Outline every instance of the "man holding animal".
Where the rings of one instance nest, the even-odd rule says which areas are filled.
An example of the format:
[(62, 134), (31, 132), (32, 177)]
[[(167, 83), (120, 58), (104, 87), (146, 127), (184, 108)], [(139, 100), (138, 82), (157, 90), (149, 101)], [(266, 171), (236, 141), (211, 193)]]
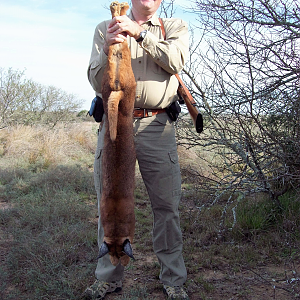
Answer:
[[(88, 72), (88, 78), (97, 95), (101, 97), (102, 78), (107, 62), (108, 49), (112, 44), (122, 43), (127, 40), (131, 54), (131, 63), (136, 82), (136, 89), (133, 127), (135, 150), (140, 170), (150, 198), (154, 217), (153, 236), (153, 248), (161, 267), (160, 278), (168, 299), (189, 299), (183, 288), (187, 275), (182, 255), (182, 235), (180, 227), (178, 207), (181, 196), (181, 180), (173, 122), (169, 117), (165, 109), (177, 99), (178, 81), (174, 75), (183, 68), (188, 52), (188, 31), (187, 24), (179, 19), (162, 19), (166, 37), (163, 34), (160, 21), (156, 13), (163, 0), (132, 0), (132, 7), (128, 16), (122, 15), (101, 23), (96, 27)], [(99, 258), (95, 274), (97, 279), (94, 284), (85, 291), (85, 296), (90, 299), (103, 299), (107, 293), (121, 290), (124, 268), (121, 264), (114, 266), (107, 255)], [(95, 185), (99, 204), (101, 196), (101, 174), (102, 166), (101, 157), (103, 146), (105, 128), (107, 120), (105, 115), (100, 127), (94, 169)], [(103, 239), (103, 229), (99, 220), (98, 238), (100, 246)]]

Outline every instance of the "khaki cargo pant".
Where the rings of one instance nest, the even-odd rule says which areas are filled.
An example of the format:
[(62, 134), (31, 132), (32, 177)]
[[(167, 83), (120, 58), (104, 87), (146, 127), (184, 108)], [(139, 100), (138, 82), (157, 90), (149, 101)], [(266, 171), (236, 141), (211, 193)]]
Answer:
[[(137, 158), (141, 174), (149, 195), (152, 207), (154, 220), (153, 229), (153, 248), (161, 267), (160, 276), (161, 283), (171, 286), (181, 286), (186, 280), (187, 274), (182, 255), (182, 235), (180, 227), (178, 207), (181, 196), (181, 178), (177, 152), (174, 127), (165, 112), (151, 117), (139, 119), (135, 119), (133, 125)], [(97, 279), (103, 280), (109, 282), (122, 280), (124, 268), (120, 264), (115, 267), (110, 262), (108, 254), (99, 260), (95, 273)], [(99, 200), (101, 196), (101, 157), (105, 128), (105, 115), (103, 124), (99, 134), (94, 166), (94, 177), (99, 209)], [(98, 244), (102, 244), (104, 234), (99, 218), (98, 229)]]

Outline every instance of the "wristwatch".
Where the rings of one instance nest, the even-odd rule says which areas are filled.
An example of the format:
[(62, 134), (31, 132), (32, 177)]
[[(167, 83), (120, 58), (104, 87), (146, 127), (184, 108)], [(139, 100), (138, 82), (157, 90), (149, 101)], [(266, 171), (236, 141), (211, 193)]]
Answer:
[(141, 32), (139, 37), (138, 38), (137, 40), (136, 38), (136, 42), (138, 42), (138, 43), (143, 41), (147, 33), (147, 30), (145, 30)]

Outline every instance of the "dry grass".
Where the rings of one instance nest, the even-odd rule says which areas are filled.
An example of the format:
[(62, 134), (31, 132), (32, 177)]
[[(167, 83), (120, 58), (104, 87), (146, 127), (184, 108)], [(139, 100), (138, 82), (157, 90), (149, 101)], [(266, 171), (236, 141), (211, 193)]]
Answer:
[(15, 166), (20, 166), (21, 163), (23, 167), (38, 165), (42, 168), (46, 168), (50, 166), (55, 166), (61, 164), (68, 164), (85, 160), (87, 155), (91, 158), (95, 152), (96, 142), (96, 127), (95, 123), (90, 123), (87, 122), (78, 124), (71, 124), (67, 126), (62, 125), (58, 128), (50, 129), (39, 126), (24, 126), (22, 125), (1, 130), (0, 135), (1, 146), (0, 153), (0, 166), (4, 168), (9, 165), (10, 167)]

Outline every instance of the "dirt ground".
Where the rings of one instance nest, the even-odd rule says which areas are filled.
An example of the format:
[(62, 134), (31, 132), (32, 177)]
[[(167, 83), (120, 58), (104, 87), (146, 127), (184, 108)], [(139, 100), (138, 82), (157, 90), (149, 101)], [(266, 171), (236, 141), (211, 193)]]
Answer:
[[(206, 299), (221, 300), (237, 299), (266, 300), (270, 299), (285, 300), (300, 299), (299, 290), (300, 292), (300, 278), (297, 278), (292, 270), (296, 269), (300, 270), (300, 264), (290, 266), (290, 268), (286, 265), (281, 265), (277, 266), (271, 265), (260, 266), (254, 269), (246, 269), (236, 273), (231, 270), (230, 266), (226, 266), (222, 267), (218, 270), (201, 269), (196, 277), (201, 277), (202, 281), (200, 284), (195, 282), (192, 277), (188, 275), (188, 280), (186, 285), (186, 289), (191, 300), (202, 300)], [(148, 257), (145, 261), (142, 257), (138, 257), (134, 263), (135, 269), (126, 271), (122, 291), (118, 294), (109, 294), (106, 299), (120, 299), (124, 295), (129, 295), (131, 290), (136, 289), (137, 286), (146, 287), (149, 296), (145, 299), (152, 299), (161, 300), (165, 299), (161, 285), (155, 273), (158, 269), (153, 272), (153, 270), (145, 270), (145, 264), (153, 264), (154, 257)]]
[[(287, 300), (300, 299), (300, 278), (299, 274), (300, 268), (300, 262), (296, 263), (275, 265), (266, 263), (251, 269), (247, 268), (241, 268), (238, 272), (234, 272), (234, 268), (224, 262), (224, 264), (220, 264), (215, 270), (198, 267), (198, 274), (188, 274), (188, 279), (185, 287), (191, 300), (204, 300), (208, 299), (219, 300), (249, 299), (254, 300), (266, 300), (270, 299), (283, 300)], [(131, 292), (136, 297), (136, 290), (144, 288), (147, 292), (147, 297), (142, 296), (140, 299), (144, 299), (161, 300), (165, 299), (162, 289), (162, 285), (159, 281), (158, 277), (159, 273), (159, 266), (154, 254), (145, 252), (141, 254), (134, 250), (135, 254), (135, 261), (131, 261), (129, 267), (126, 268), (122, 291), (118, 293), (114, 293), (107, 295), (106, 299), (110, 300), (115, 299), (130, 299)], [(2, 246), (1, 251), (0, 260), (2, 261), (2, 256), (10, 250)], [(9, 208), (7, 203), (0, 201), (0, 209), (5, 209)], [(197, 262), (197, 254), (195, 256)]]
[[(192, 256), (195, 263), (187, 262), (188, 268), (188, 279), (186, 283), (185, 288), (191, 300), (233, 300), (237, 299), (254, 300), (289, 300), (300, 299), (300, 261), (285, 261), (276, 265), (267, 261), (255, 266), (251, 268), (241, 266), (237, 271), (235, 267), (230, 265), (229, 261), (219, 255), (218, 261), (223, 262), (218, 264), (217, 267), (204, 268), (201, 262), (201, 253), (196, 253)], [(116, 299), (131, 299), (130, 294), (135, 300), (137, 291), (142, 289), (146, 290), (147, 297), (142, 296), (138, 299), (165, 300), (162, 288), (162, 284), (159, 281), (159, 265), (154, 254), (148, 250), (142, 251), (138, 251), (134, 249), (135, 261), (131, 261), (125, 270), (125, 277), (123, 283), (123, 288), (121, 292), (109, 294), (105, 299), (109, 300)], [(4, 260), (4, 256), (8, 253), (9, 248), (0, 246), (0, 262)], [(10, 205), (0, 199), (0, 210), (10, 209)], [(193, 271), (189, 270), (193, 265)], [(2, 234), (0, 231), (0, 241)]]

